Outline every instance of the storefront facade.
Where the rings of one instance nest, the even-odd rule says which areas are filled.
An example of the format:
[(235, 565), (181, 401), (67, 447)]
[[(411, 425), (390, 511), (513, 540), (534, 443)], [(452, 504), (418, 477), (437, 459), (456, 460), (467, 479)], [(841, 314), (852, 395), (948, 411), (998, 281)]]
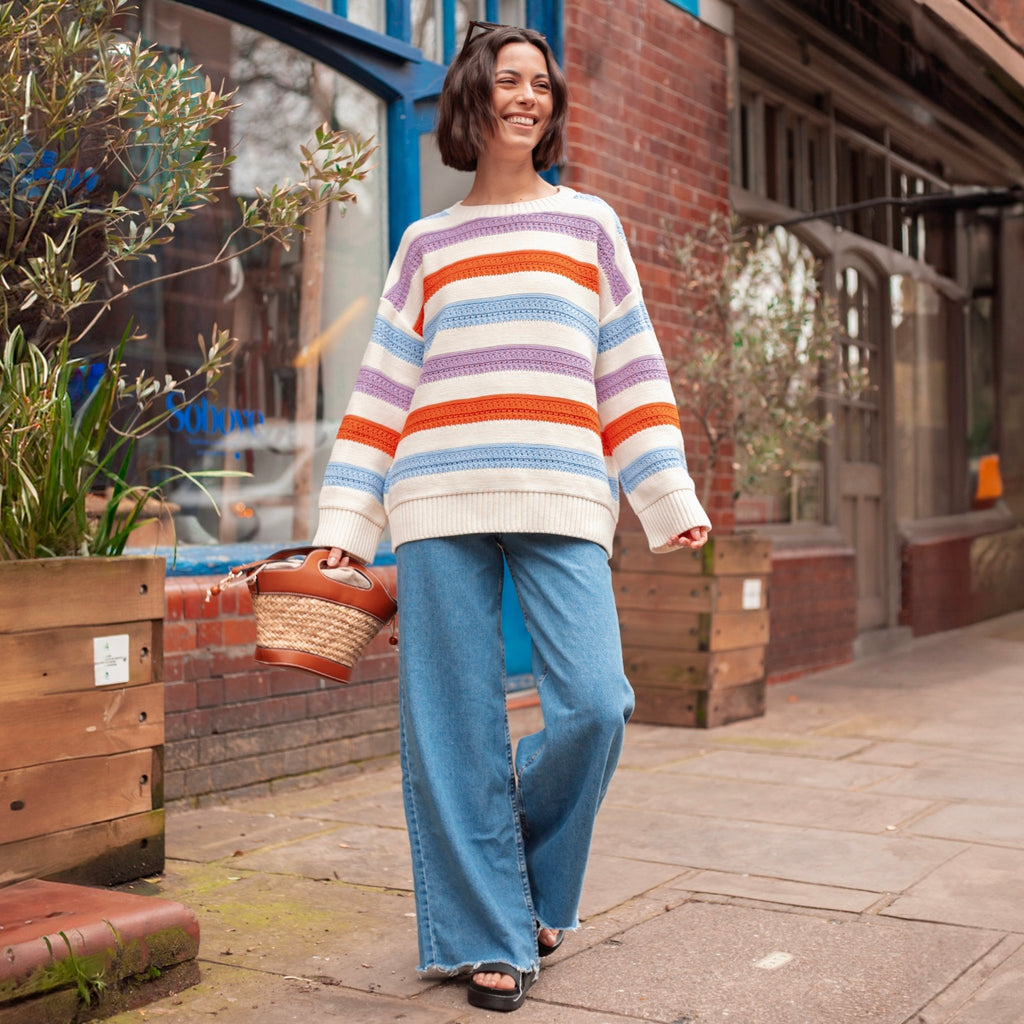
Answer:
[(795, 591), (773, 619), (775, 672), (798, 669), (815, 637), (804, 624), (814, 620), (814, 570), (853, 555), (855, 645), (866, 652), (899, 638), (900, 629), (917, 635), (948, 629), (1021, 606), (1022, 536), (1020, 526), (1024, 477), (1017, 443), (1024, 426), (1019, 367), (1024, 356), (1019, 289), (1015, 283), (1024, 236), (1020, 191), (1024, 161), (1024, 57), (1009, 21), (1002, 28), (954, 2), (839, 2), (752, 0), (736, 6), (733, 39), (737, 71), (730, 180), (733, 209), (747, 219), (785, 226), (822, 261), (824, 283), (837, 302), (844, 333), (839, 345), (840, 364), (866, 370), (866, 387), (856, 393), (839, 388), (831, 403), (833, 435), (813, 469), (818, 498), (807, 521), (748, 523), (775, 536), (777, 553), (776, 596), (783, 598), (788, 577)]
[[(844, 323), (836, 360), (861, 369), (859, 390), (830, 389), (830, 440), (781, 493), (740, 494), (728, 469), (712, 480), (709, 508), (719, 532), (754, 529), (774, 540), (768, 673), (773, 679), (834, 664), (916, 634), (951, 628), (1024, 605), (1024, 331), (1024, 293), (1015, 283), (1024, 248), (1019, 189), (1024, 183), (1024, 26), (1012, 3), (923, 0), (322, 0), (320, 5), (289, 0), (142, 0), (138, 30), (240, 90), (225, 142), (238, 148), (230, 188), (237, 196), (286, 177), (299, 145), (325, 119), (378, 141), (375, 167), (353, 206), (287, 255), (248, 259), (163, 292), (137, 314), (149, 326), (149, 363), (172, 367), (213, 322), (230, 326), (243, 345), (216, 402), (177, 419), (148, 455), (153, 461), (250, 470), (221, 494), (226, 513), (219, 521), (196, 494), (174, 494), (184, 565), (220, 564), (214, 554), (244, 543), (268, 550), (312, 535), (319, 478), (369, 331), (386, 267), (405, 223), (462, 197), (467, 177), (442, 168), (431, 138), (434, 99), (470, 17), (541, 29), (562, 56), (573, 99), (568, 158), (558, 180), (611, 201), (629, 236), (653, 320), (671, 365), (685, 344), (679, 271), (666, 254), (668, 239), (721, 214), (778, 227), (812, 251)], [(392, 654), (383, 652), (364, 696), (345, 698), (374, 729), (366, 748), (382, 752), (391, 741)], [(216, 215), (189, 226), (175, 260), (201, 253), (225, 233)], [(196, 643), (203, 617), (181, 581), (181, 642)], [(222, 679), (245, 677), (243, 643), (220, 659)], [(240, 706), (273, 692), (273, 680), (236, 686)], [(704, 442), (684, 417), (692, 465), (700, 470)], [(181, 720), (208, 723), (183, 686)], [(189, 653), (168, 647), (174, 672), (188, 673)], [(178, 781), (177, 796), (200, 792)]]

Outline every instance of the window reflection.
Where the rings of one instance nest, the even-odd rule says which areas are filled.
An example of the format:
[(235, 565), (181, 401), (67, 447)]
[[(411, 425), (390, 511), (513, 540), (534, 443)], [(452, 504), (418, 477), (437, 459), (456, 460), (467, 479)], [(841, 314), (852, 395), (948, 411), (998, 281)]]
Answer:
[[(222, 516), (196, 486), (170, 485), (178, 543), (277, 542), (308, 539), (314, 529), (316, 494), (332, 441), (369, 334), (386, 267), (386, 175), (380, 150), (368, 180), (353, 187), (359, 201), (343, 212), (332, 208), (310, 222), (288, 251), (271, 245), (235, 258), (222, 268), (200, 272), (140, 293), (132, 314), (149, 340), (132, 353), (154, 370), (180, 375), (195, 356), (197, 334), (208, 338), (215, 323), (239, 339), (235, 358), (216, 391), (178, 414), (140, 449), (137, 471), (144, 475), (169, 462), (190, 470), (229, 469), (247, 472), (249, 477), (210, 482)], [(276, 40), (200, 11), (160, 0), (143, 0), (139, 28), (145, 38), (180, 50), (210, 78), (236, 88), (239, 108), (228, 117), (221, 140), (237, 154), (219, 204), (179, 227), (175, 242), (158, 250), (158, 263), (139, 271), (156, 276), (209, 260), (235, 225), (238, 198), (297, 176), (299, 149), (325, 121), (366, 138), (383, 138), (383, 105), (369, 92)], [(349, 15), (357, 15), (362, 7), (351, 1)]]

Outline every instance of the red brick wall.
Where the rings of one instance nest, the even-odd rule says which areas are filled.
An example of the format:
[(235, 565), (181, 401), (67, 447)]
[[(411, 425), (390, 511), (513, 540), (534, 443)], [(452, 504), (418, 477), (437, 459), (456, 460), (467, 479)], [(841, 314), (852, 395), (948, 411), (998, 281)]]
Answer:
[(980, 535), (949, 535), (902, 545), (902, 594), (901, 623), (910, 626), (916, 637), (960, 627), (989, 618), (1006, 614), (1024, 607), (1024, 526)]
[[(259, 665), (252, 658), (256, 628), (246, 587), (236, 584), (206, 603), (206, 590), (215, 578), (169, 578), (166, 583), (167, 608), (164, 627), (165, 717), (165, 798), (198, 804), (224, 797), (266, 792), (272, 787), (299, 786), (336, 774), (358, 770), (361, 763), (396, 754), (398, 747), (397, 702), (397, 649), (388, 643), (387, 631), (375, 639), (354, 671), (349, 685), (329, 684), (303, 672)], [(394, 568), (383, 568), (380, 573), (394, 586)]]
[(972, 620), (971, 601), (970, 537), (951, 537), (927, 543), (904, 545), (901, 555), (902, 595), (900, 622), (911, 627), (915, 637), (968, 625)]
[[(672, 263), (672, 243), (717, 214), (729, 214), (726, 38), (665, 0), (578, 0), (565, 6), (565, 67), (571, 91), (568, 164), (562, 177), (566, 184), (604, 198), (615, 208), (623, 222), (640, 275), (647, 305), (670, 367), (679, 355), (681, 275)], [(732, 471), (725, 467), (714, 480), (708, 509), (717, 530), (728, 533), (733, 529)], [(688, 457), (699, 485), (706, 445), (696, 423), (684, 418)], [(731, 452), (725, 452), (724, 467), (731, 466)]]
[(851, 661), (853, 657), (853, 644), (857, 636), (855, 563), (852, 550), (847, 549), (780, 551), (773, 553), (772, 572), (769, 593), (770, 615), (770, 639), (766, 654), (766, 669), (769, 682), (777, 682), (794, 676)]

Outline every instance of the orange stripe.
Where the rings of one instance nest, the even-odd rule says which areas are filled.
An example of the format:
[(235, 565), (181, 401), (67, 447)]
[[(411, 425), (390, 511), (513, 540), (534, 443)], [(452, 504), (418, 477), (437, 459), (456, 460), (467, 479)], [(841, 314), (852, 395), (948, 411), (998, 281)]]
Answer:
[(354, 415), (346, 415), (343, 419), (337, 434), (337, 439), (358, 443), (381, 451), (393, 458), (400, 438), (398, 432), (389, 429), (373, 422)]
[(594, 292), (599, 293), (599, 277), (597, 266), (580, 262), (562, 254), (544, 251), (524, 250), (471, 257), (457, 261), (440, 269), (424, 278), (424, 304), (440, 289), (455, 281), (514, 273), (536, 271), (561, 275)]
[(680, 423), (677, 407), (669, 403), (652, 403), (630, 411), (608, 424), (603, 433), (604, 453), (610, 455), (621, 444), (630, 437), (649, 428), (668, 425), (679, 427)]
[(424, 407), (411, 412), (407, 418), (404, 433), (409, 434), (419, 431), (474, 423), (516, 420), (558, 423), (600, 432), (599, 421), (595, 410), (590, 405), (569, 400), (528, 395), (510, 394), (488, 396), (484, 398), (453, 401)]

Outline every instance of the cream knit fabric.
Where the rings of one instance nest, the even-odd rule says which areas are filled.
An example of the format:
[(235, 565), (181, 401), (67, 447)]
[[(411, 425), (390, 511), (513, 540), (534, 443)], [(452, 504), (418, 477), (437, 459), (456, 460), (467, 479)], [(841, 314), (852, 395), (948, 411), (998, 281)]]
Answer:
[(678, 416), (666, 368), (644, 304), (635, 269), (619, 220), (606, 202), (562, 187), (551, 197), (506, 206), (456, 206), (408, 227), (389, 273), (371, 339), (330, 458), (320, 498), (320, 521), (313, 543), (341, 548), (359, 558), (371, 559), (388, 521), (394, 547), (411, 540), (468, 533), (551, 533), (592, 540), (611, 552), (621, 487), (639, 517), (653, 550), (665, 550), (670, 537), (698, 525), (710, 525), (688, 474)]

